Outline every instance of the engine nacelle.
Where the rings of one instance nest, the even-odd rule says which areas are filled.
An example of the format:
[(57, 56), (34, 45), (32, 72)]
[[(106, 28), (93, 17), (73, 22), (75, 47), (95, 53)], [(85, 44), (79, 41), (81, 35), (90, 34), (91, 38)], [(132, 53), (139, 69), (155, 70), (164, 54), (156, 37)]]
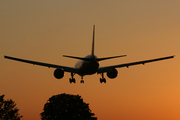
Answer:
[(63, 78), (64, 74), (64, 72), (61, 68), (57, 68), (54, 72), (54, 77), (58, 79), (59, 79)]
[(112, 79), (117, 77), (118, 71), (114, 68), (111, 70), (113, 71), (107, 72), (107, 76)]

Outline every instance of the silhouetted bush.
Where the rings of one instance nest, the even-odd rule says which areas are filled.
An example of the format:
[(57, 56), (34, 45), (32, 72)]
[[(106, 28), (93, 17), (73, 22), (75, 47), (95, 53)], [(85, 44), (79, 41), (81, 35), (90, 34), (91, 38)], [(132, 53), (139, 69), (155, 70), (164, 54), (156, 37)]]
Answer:
[(6, 95), (1, 95), (0, 98), (0, 120), (20, 120), (21, 117), (23, 117), (19, 115), (18, 110), (20, 110), (15, 107), (16, 106), (15, 102), (10, 99), (11, 100), (4, 100), (4, 96)]
[(76, 95), (71, 95), (67, 94), (63, 93), (65, 94), (60, 94), (52, 96), (44, 106), (44, 110), (40, 115), (42, 120), (97, 120), (97, 118), (95, 117), (91, 117), (95, 115), (95, 114), (90, 112), (92, 111), (89, 108), (89, 104), (86, 104), (81, 97), (82, 96)]

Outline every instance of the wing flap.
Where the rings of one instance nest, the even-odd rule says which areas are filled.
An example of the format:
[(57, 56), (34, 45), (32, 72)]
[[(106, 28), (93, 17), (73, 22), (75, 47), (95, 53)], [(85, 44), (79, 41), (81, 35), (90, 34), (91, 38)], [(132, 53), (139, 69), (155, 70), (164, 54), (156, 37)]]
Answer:
[(122, 64), (109, 66), (105, 67), (102, 67), (98, 68), (97, 74), (98, 73), (108, 72), (112, 70), (112, 68), (116, 68), (127, 67), (135, 65), (141, 64), (145, 65), (143, 64), (157, 61), (169, 59), (174, 58), (174, 56), (167, 56), (169, 57), (165, 57), (153, 59), (141, 61), (129, 63)]
[(8, 56), (4, 56), (4, 58), (13, 60), (27, 63), (35, 65), (38, 65), (47, 67), (51, 68), (49, 67), (56, 68), (61, 68), (66, 72), (70, 72), (77, 73), (78, 71), (78, 69), (77, 68), (69, 67), (58, 65), (51, 64), (47, 63), (40, 62), (28, 60), (17, 58)]

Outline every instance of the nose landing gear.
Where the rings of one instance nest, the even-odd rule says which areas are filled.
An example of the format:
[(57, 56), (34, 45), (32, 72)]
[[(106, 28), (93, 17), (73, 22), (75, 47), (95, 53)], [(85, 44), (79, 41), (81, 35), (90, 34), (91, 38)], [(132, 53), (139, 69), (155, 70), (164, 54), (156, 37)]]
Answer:
[(101, 73), (102, 78), (100, 78), (100, 83), (104, 83), (102, 82), (106, 83), (106, 78), (105, 80), (104, 75), (105, 74)]

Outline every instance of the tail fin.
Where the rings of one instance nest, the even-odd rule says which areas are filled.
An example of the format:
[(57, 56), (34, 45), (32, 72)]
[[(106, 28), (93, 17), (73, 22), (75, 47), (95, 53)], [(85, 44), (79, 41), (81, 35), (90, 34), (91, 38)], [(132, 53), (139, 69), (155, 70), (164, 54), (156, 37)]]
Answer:
[(94, 44), (95, 32), (95, 24), (93, 27), (93, 32), (92, 45), (92, 51), (91, 55), (94, 55)]
[[(111, 57), (97, 58), (95, 57), (91, 58), (87, 58), (77, 57), (73, 56), (63, 55), (63, 57), (67, 57), (71, 58), (78, 59), (86, 61), (93, 61), (91, 60), (95, 61), (94, 60), (100, 61), (109, 59), (121, 57), (125, 57), (127, 55), (115, 56)], [(93, 25), (93, 31), (92, 44), (92, 51), (91, 55), (94, 56), (94, 45), (95, 31), (95, 25)]]

